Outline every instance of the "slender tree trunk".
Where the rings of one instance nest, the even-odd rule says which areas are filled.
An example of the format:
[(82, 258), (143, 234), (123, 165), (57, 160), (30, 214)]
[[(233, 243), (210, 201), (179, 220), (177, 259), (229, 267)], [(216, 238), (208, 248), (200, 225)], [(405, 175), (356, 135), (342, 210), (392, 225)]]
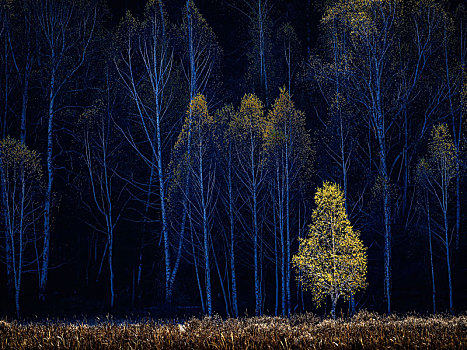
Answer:
[[(389, 315), (391, 312), (391, 235), (390, 222), (391, 218), (390, 211), (390, 201), (389, 186), (386, 182), (383, 187), (383, 204), (384, 214), (385, 234), (384, 239), (385, 243), (384, 256), (385, 285), (385, 292), (387, 300), (387, 311)], [(386, 179), (382, 181), (388, 181), (386, 176)]]
[[(166, 207), (166, 193), (164, 173), (162, 141), (161, 132), (162, 96), (164, 88), (161, 85), (160, 79), (163, 79), (165, 73), (160, 73), (156, 64), (157, 60), (157, 46), (155, 42), (153, 49), (153, 57), (154, 67), (152, 73), (154, 75), (155, 95), (155, 119), (156, 123), (155, 128), (155, 135), (157, 146), (157, 153), (153, 155), (157, 161), (157, 174), (159, 185), (159, 196), (161, 213), (162, 229), (161, 233), (164, 243), (165, 272), (166, 302), (171, 304), (172, 300), (173, 286), (178, 267), (179, 260), (178, 255), (176, 262), (172, 271), (171, 272), (170, 250), (170, 246)], [(162, 46), (165, 50), (166, 40), (165, 25), (163, 11), (161, 2), (159, 2), (159, 9), (161, 18), (162, 30)], [(182, 230), (184, 233), (185, 227), (183, 226)], [(157, 37), (155, 33), (153, 37)], [(159, 59), (163, 62), (163, 58)]]
[(132, 272), (132, 284), (131, 301), (131, 307), (133, 308), (135, 307), (135, 303), (136, 283), (135, 278), (136, 280), (135, 274), (135, 270), (133, 267)]
[(190, 68), (190, 102), (197, 93), (197, 72), (195, 60), (195, 53), (193, 43), (193, 32), (192, 13), (190, 3), (194, 0), (187, 0), (186, 4), (187, 10), (187, 15), (189, 46)]
[(407, 205), (408, 180), (409, 175), (408, 152), (408, 127), (407, 108), (406, 103), (404, 98), (404, 105), (403, 109), (404, 119), (404, 137), (403, 160), (404, 164), (403, 179), (403, 186), (402, 207), (402, 212), (405, 216)]
[(461, 203), (460, 199), (461, 195), (460, 185), (461, 181), (460, 176), (461, 178), (461, 173), (460, 164), (461, 160), (459, 155), (459, 151), (460, 147), (459, 143), (456, 143), (456, 226), (455, 245), (455, 249), (457, 250), (459, 249), (460, 235), (460, 231), (461, 209)]
[[(168, 236), (168, 224), (166, 219), (165, 222), (165, 230), (163, 226), (165, 258), (166, 288), (166, 302), (170, 304), (172, 301), (173, 288), (178, 270), (183, 246), (183, 241), (186, 228), (186, 221), (189, 202), (185, 199), (189, 197), (190, 187), (190, 176), (187, 174), (185, 181), (185, 198), (183, 201), (182, 217), (179, 236), (180, 236), (176, 259), (173, 269), (171, 269), (170, 248), (170, 244)], [(190, 67), (189, 94), (190, 104), (197, 91), (197, 79), (195, 59), (195, 53), (193, 43), (193, 33), (192, 12), (190, 3), (194, 0), (186, 0), (188, 35), (188, 44)], [(187, 153), (189, 159), (191, 152), (191, 126), (192, 114), (190, 109), (189, 120), (190, 120), (188, 132)], [(165, 193), (164, 197), (161, 191), (165, 192), (165, 187), (160, 187), (161, 206), (164, 201), (164, 212), (166, 213)], [(158, 161), (162, 162), (162, 144), (159, 144), (158, 151), (159, 154)], [(163, 173), (159, 172), (159, 180), (163, 177)], [(159, 133), (158, 139), (160, 139), (160, 135)], [(204, 311), (204, 303), (203, 305), (203, 313)], [(159, 167), (160, 171), (163, 168)]]
[(19, 256), (17, 268), (18, 271), (16, 276), (15, 287), (15, 301), (17, 317), (21, 316), (20, 315), (20, 293), (22, 276), (23, 266), (24, 240), (24, 215), (25, 193), (24, 164), (22, 166), (20, 177), (21, 189), (20, 208), (19, 227), (18, 231), (19, 235), (19, 243), (18, 252)]
[(27, 47), (26, 61), (24, 74), (23, 81), (22, 104), (21, 113), (21, 121), (20, 140), (22, 144), (26, 144), (26, 129), (27, 121), (26, 117), (28, 100), (28, 93), (30, 73), (32, 68), (31, 55), (30, 25), (25, 17), (25, 24), (27, 28), (27, 32), (25, 34), (27, 37), (26, 47)]
[[(185, 238), (186, 225), (187, 211), (188, 210), (186, 207), (187, 203), (185, 201), (184, 205), (185, 204), (182, 215), (182, 220), (181, 229), (175, 262), (172, 271), (170, 278), (169, 298), (169, 302), (173, 301), (172, 300), (173, 291), (175, 280), (177, 274), (181, 259), (183, 247), (183, 243)], [(168, 229), (166, 227), (167, 231), (168, 233)]]
[(21, 124), (20, 139), (21, 143), (26, 144), (26, 128), (27, 122), (26, 124), (27, 119), (26, 112), (27, 114), (28, 94), (28, 89), (29, 79), (30, 67), (29, 58), (28, 61), (26, 65), (24, 76), (23, 87), (22, 99), (21, 118)]
[[(15, 305), (16, 315), (19, 319), (20, 315), (20, 282), (19, 280), (17, 284), (15, 287)], [(19, 276), (18, 276), (19, 278), (21, 277)]]
[(284, 232), (283, 225), (283, 197), (282, 192), (283, 186), (281, 186), (280, 177), (280, 170), (279, 162), (277, 162), (276, 170), (277, 180), (277, 186), (279, 201), (278, 199), (279, 209), (278, 207), (279, 215), (279, 226), (281, 245), (281, 284), (282, 288), (281, 292), (282, 306), (282, 316), (285, 317), (286, 315), (286, 268), (285, 264), (286, 260), (286, 253)]
[[(17, 317), (21, 316), (20, 315), (20, 294), (22, 274), (23, 260), (23, 253), (24, 249), (23, 244), (23, 229), (22, 225), (23, 217), (23, 212), (21, 212), (20, 222), (21, 221), (20, 227), (18, 231), (19, 235), (18, 258), (18, 263), (16, 267), (17, 271), (16, 273), (15, 288), (15, 305)], [(24, 195), (24, 181), (22, 187), (22, 195)], [(21, 206), (23, 207), (24, 202), (22, 200)], [(24, 209), (22, 207), (21, 211)]]
[(216, 267), (221, 288), (225, 305), (225, 308), (227, 317), (230, 317), (229, 307), (229, 303), (227, 298), (227, 294), (224, 286), (224, 282), (221, 274), (217, 258), (214, 248), (213, 246), (213, 256)]
[[(170, 243), (168, 237), (168, 225), (166, 220), (165, 227), (165, 234), (164, 238), (165, 252), (166, 276), (166, 301), (171, 304), (172, 300), (172, 296), (175, 279), (180, 263), (184, 237), (188, 206), (189, 204), (186, 198), (189, 197), (190, 187), (190, 178), (188, 174), (185, 180), (185, 198), (183, 201), (183, 208), (180, 232), (180, 237), (176, 259), (173, 269), (170, 268)], [(188, 43), (190, 67), (190, 78), (189, 82), (190, 88), (190, 103), (197, 91), (197, 79), (195, 59), (195, 53), (193, 43), (193, 33), (192, 12), (190, 4), (193, 0), (186, 0), (188, 32)], [(192, 114), (190, 109), (189, 120), (190, 120), (188, 132), (187, 153), (189, 159), (191, 152), (191, 124)], [(159, 161), (162, 159), (161, 147), (159, 147), (160, 153)], [(165, 198), (161, 196), (161, 206), (162, 204), (162, 198), (164, 198), (164, 209), (166, 205)], [(165, 208), (163, 212), (167, 212)], [(203, 305), (203, 313), (204, 311), (204, 303)]]
[(427, 201), (427, 220), (429, 239), (429, 245), (430, 263), (432, 282), (432, 294), (433, 310), (433, 314), (437, 313), (436, 312), (436, 294), (435, 279), (434, 268), (433, 259), (432, 238), (431, 226), (431, 222), (430, 207), (428, 199)]
[(290, 225), (290, 215), (289, 211), (290, 203), (290, 196), (289, 189), (290, 191), (289, 176), (289, 149), (290, 135), (288, 135), (289, 140), (286, 141), (285, 146), (285, 191), (286, 199), (285, 197), (286, 211), (286, 227), (287, 249), (287, 282), (286, 280), (287, 288), (287, 316), (290, 317), (291, 313), (291, 267), (290, 269), (291, 261), (291, 248)]
[(261, 315), (262, 299), (259, 267), (258, 244), (258, 236), (257, 209), (257, 187), (255, 169), (254, 157), (254, 153), (253, 142), (251, 145), (251, 151), (250, 155), (251, 159), (251, 174), (253, 183), (252, 184), (252, 191), (253, 211), (252, 220), (254, 239), (254, 267), (255, 289), (255, 311), (257, 316)]
[(141, 286), (142, 274), (143, 258), (143, 254), (144, 238), (142, 237), (140, 244), (138, 258), (138, 264), (136, 278), (136, 286), (138, 290), (138, 299), (142, 298), (141, 297), (141, 292), (140, 290)]
[[(175, 276), (178, 270), (179, 256), (178, 256), (171, 275), (170, 246), (168, 228), (166, 208), (166, 199), (165, 184), (163, 163), (162, 159), (163, 155), (162, 148), (160, 112), (160, 102), (158, 94), (157, 96), (156, 130), (157, 146), (157, 171), (159, 186), (159, 193), (161, 210), (162, 228), (162, 236), (164, 241), (166, 285), (166, 300), (170, 305), (172, 301), (172, 293)], [(181, 234), (181, 240), (183, 240), (183, 236)]]
[[(464, 113), (467, 109), (467, 97), (461, 98), (460, 114), (459, 119), (457, 124), (456, 151), (456, 221), (456, 237), (455, 246), (457, 251), (459, 249), (460, 239), (460, 232), (461, 210), (461, 189), (460, 191), (461, 183), (461, 171), (460, 167), (461, 159), (460, 159), (462, 132), (462, 128), (464, 121)], [(460, 83), (461, 89), (465, 88), (466, 84), (465, 79), (467, 73), (466, 70), (467, 68), (465, 60), (467, 52), (466, 47), (466, 38), (467, 40), (465, 29), (463, 29), (465, 19), (460, 21), (460, 31), (461, 35), (460, 42), (461, 42), (460, 47), (460, 64), (463, 68), (463, 72), (461, 72), (461, 79)]]
[(3, 155), (0, 156), (0, 166), (2, 205), (2, 210), (4, 223), (5, 241), (6, 264), (7, 272), (7, 286), (9, 297), (14, 297), (14, 288), (15, 290), (14, 282), (13, 261), (14, 257), (12, 249), (12, 241), (11, 243), (12, 236), (11, 231), (11, 226), (8, 211), (8, 201), (7, 192), (6, 177), (5, 170), (3, 162)]
[(207, 210), (206, 205), (204, 189), (204, 183), (203, 164), (201, 146), (200, 144), (199, 160), (200, 174), (200, 188), (202, 212), (203, 228), (203, 243), (205, 263), (205, 276), (206, 298), (206, 303), (207, 313), (210, 317), (212, 314), (212, 303), (211, 286), (210, 263), (209, 235), (208, 228)]
[(233, 200), (232, 177), (232, 147), (230, 141), (229, 145), (228, 168), (228, 180), (229, 202), (229, 211), (230, 233), (230, 264), (231, 270), (232, 292), (232, 309), (234, 317), (238, 317), (237, 292), (237, 286), (235, 268), (235, 232), (234, 215)]
[(109, 278), (110, 282), (110, 307), (113, 308), (114, 306), (115, 299), (114, 284), (114, 277), (113, 256), (113, 230), (114, 229), (110, 228), (109, 233), (109, 256), (108, 254), (109, 262), (109, 270), (110, 274)]
[(48, 276), (49, 258), (50, 234), (50, 220), (51, 210), (52, 188), (54, 177), (53, 150), (53, 134), (54, 112), (55, 84), (55, 71), (52, 67), (49, 91), (48, 121), (47, 138), (47, 185), (45, 194), (44, 209), (44, 238), (42, 258), (42, 263), (40, 276), (39, 293), (39, 298), (41, 301), (45, 301), (45, 294)]
[[(461, 74), (461, 81), (460, 86), (466, 90), (467, 83), (465, 80), (467, 76), (467, 65), (466, 61), (467, 51), (467, 32), (464, 28), (465, 18), (460, 21), (460, 31), (461, 35), (460, 42), (460, 59), (461, 67), (463, 67), (463, 74)], [(456, 189), (457, 193), (456, 228), (456, 249), (458, 249), (461, 240), (460, 233), (461, 209), (460, 200), (460, 187), (461, 179), (460, 169), (457, 168)], [(460, 117), (458, 123), (457, 130), (458, 128), (458, 134), (457, 138), (458, 142), (457, 150), (462, 149), (460, 144), (462, 137), (462, 127), (464, 123), (464, 114), (467, 109), (467, 96), (463, 96), (465, 97), (461, 100)], [(457, 167), (461, 166), (460, 165), (459, 158), (461, 156), (457, 152)]]
[(384, 279), (385, 295), (387, 303), (387, 311), (389, 315), (391, 312), (391, 243), (391, 221), (390, 198), (389, 179), (387, 171), (386, 158), (385, 138), (383, 132), (380, 130), (378, 135), (380, 150), (380, 173), (383, 183), (383, 201), (384, 223), (385, 230), (384, 235)]
[(8, 109), (9, 97), (9, 75), (10, 75), (8, 63), (9, 50), (8, 45), (8, 43), (5, 39), (4, 52), (4, 69), (5, 79), (3, 95), (4, 101), (4, 105), (2, 125), (1, 124), (2, 132), (2, 139), (6, 137), (7, 133), (7, 119), (9, 108)]
[(149, 186), (145, 205), (144, 214), (143, 233), (142, 231), (141, 237), (138, 258), (138, 262), (136, 282), (136, 286), (138, 290), (138, 299), (141, 299), (141, 287), (140, 289), (141, 284), (143, 263), (143, 255), (145, 239), (146, 234), (148, 231), (148, 217), (151, 200), (152, 191), (155, 168), (154, 163), (154, 156), (152, 157), (151, 166), (149, 180)]
[[(450, 75), (448, 55), (448, 48), (447, 29), (445, 25), (444, 30), (444, 44), (445, 62), (446, 80), (448, 92), (449, 110), (451, 118), (453, 135), (454, 141), (456, 161), (456, 221), (455, 246), (456, 250), (458, 247), (460, 224), (460, 172), (459, 163), (460, 161), (459, 156), (460, 148), (459, 150), (460, 141), (458, 138), (458, 130), (457, 130), (454, 110), (452, 98), (452, 89), (450, 81)], [(460, 134), (460, 128), (459, 130), (459, 136)]]
[(261, 308), (262, 304), (261, 299), (261, 288), (259, 272), (259, 267), (258, 244), (258, 238), (257, 215), (257, 205), (256, 186), (254, 186), (253, 199), (253, 216), (254, 238), (254, 263), (255, 285), (255, 301), (256, 299), (255, 308), (256, 314), (257, 316), (261, 315)]
[[(165, 276), (165, 292), (166, 302), (171, 305), (172, 301), (173, 286), (178, 268), (178, 258), (177, 263), (171, 272), (170, 245), (168, 234), (168, 230), (166, 208), (165, 189), (164, 180), (163, 176), (161, 159), (162, 155), (161, 150), (160, 132), (158, 129), (158, 167), (159, 189), (160, 202), (161, 206), (162, 228), (162, 235), (164, 243)], [(182, 221), (182, 225), (180, 237), (183, 237), (185, 229), (185, 216)], [(183, 216), (187, 215), (184, 211)], [(186, 210), (184, 206), (184, 210)]]
[(452, 279), (451, 271), (450, 250), (449, 246), (448, 227), (448, 223), (447, 214), (446, 210), (443, 210), (444, 223), (445, 237), (445, 247), (446, 251), (447, 267), (448, 276), (449, 298), (449, 309), (450, 313), (454, 313), (453, 302)]
[(107, 110), (107, 116), (108, 118), (106, 126), (103, 121), (102, 130), (103, 130), (102, 147), (103, 155), (102, 159), (103, 161), (104, 187), (105, 191), (104, 195), (107, 203), (105, 211), (107, 211), (106, 220), (108, 236), (108, 242), (109, 256), (108, 254), (110, 289), (110, 306), (113, 310), (115, 303), (114, 274), (113, 254), (114, 242), (114, 228), (112, 195), (111, 180), (108, 172), (107, 153), (108, 137), (109, 139), (110, 131), (111, 115), (109, 110)]
[(205, 306), (203, 292), (199, 275), (198, 263), (197, 261), (195, 248), (193, 240), (193, 233), (191, 219), (191, 214), (189, 214), (190, 216), (190, 232), (192, 249), (193, 259), (197, 281), (200, 298), (202, 309), (203, 315), (205, 312)]
[(336, 319), (336, 300), (332, 295), (331, 300), (332, 305), (331, 310), (331, 315), (334, 320)]
[(265, 44), (264, 21), (264, 16), (263, 12), (267, 10), (263, 6), (262, 0), (258, 0), (258, 16), (259, 38), (259, 42), (260, 50), (259, 54), (260, 58), (260, 75), (262, 87), (264, 90), (266, 105), (269, 106), (268, 89), (268, 79), (266, 63), (265, 50)]
[(292, 65), (291, 58), (291, 44), (289, 39), (288, 44), (288, 48), (287, 52), (288, 60), (287, 58), (288, 78), (288, 91), (290, 97), (292, 95), (291, 90), (291, 63)]
[(276, 189), (274, 188), (273, 187), (271, 195), (272, 199), (273, 215), (273, 221), (274, 229), (273, 227), (274, 235), (274, 247), (275, 267), (275, 316), (278, 316), (279, 296), (279, 262), (277, 242), (277, 231), (276, 206), (275, 195)]
[[(391, 208), (389, 178), (387, 167), (387, 157), (386, 140), (385, 135), (386, 131), (384, 121), (384, 116), (382, 110), (382, 100), (380, 88), (381, 84), (378, 79), (375, 94), (376, 96), (374, 117), (376, 128), (377, 137), (379, 145), (380, 161), (380, 173), (383, 183), (383, 201), (384, 223), (385, 230), (384, 235), (384, 279), (385, 295), (387, 303), (387, 311), (389, 315), (391, 312)], [(376, 71), (379, 71), (378, 65), (376, 63)]]
[(311, 10), (311, 0), (307, 0), (306, 9), (306, 33), (307, 51), (308, 57), (311, 53), (311, 14), (310, 16)]

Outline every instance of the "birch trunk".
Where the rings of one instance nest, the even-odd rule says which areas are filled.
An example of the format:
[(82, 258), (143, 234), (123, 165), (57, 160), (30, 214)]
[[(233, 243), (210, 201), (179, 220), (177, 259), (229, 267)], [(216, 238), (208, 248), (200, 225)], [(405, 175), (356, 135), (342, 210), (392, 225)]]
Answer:
[(433, 257), (432, 240), (431, 223), (430, 206), (428, 200), (427, 201), (427, 223), (428, 227), (429, 243), (430, 265), (431, 270), (432, 288), (432, 296), (433, 310), (433, 314), (436, 314), (436, 294), (435, 277), (434, 270)]
[(238, 317), (237, 292), (237, 285), (235, 269), (235, 234), (234, 215), (233, 200), (232, 177), (232, 146), (230, 141), (229, 144), (228, 167), (228, 181), (229, 203), (229, 212), (230, 234), (230, 264), (231, 270), (232, 292), (232, 309), (234, 317)]
[[(53, 150), (53, 142), (54, 130), (53, 126), (54, 120), (54, 110), (55, 88), (55, 78), (56, 72), (54, 66), (52, 69), (49, 87), (48, 125), (47, 134), (47, 184), (44, 202), (44, 237), (42, 259), (42, 263), (40, 275), (39, 292), (39, 298), (41, 301), (45, 301), (45, 294), (48, 276), (49, 258), (50, 234), (50, 222), (52, 193), (52, 189), (54, 177)], [(56, 54), (52, 53), (53, 67)]]

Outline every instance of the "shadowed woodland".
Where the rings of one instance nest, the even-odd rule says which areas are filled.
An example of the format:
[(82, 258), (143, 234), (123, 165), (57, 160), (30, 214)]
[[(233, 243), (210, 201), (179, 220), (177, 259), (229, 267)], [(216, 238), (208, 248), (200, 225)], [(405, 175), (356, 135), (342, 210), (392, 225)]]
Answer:
[[(0, 315), (95, 315), (108, 313), (163, 317), (176, 315), (285, 316), (311, 311), (319, 314), (350, 315), (362, 308), (387, 313), (412, 311), (460, 313), (467, 308), (467, 233), (466, 156), (467, 69), (467, 8), (461, 2), (434, 0), (170, 0), (129, 1), (67, 0), (0, 0)], [(318, 245), (332, 242), (332, 253)]]

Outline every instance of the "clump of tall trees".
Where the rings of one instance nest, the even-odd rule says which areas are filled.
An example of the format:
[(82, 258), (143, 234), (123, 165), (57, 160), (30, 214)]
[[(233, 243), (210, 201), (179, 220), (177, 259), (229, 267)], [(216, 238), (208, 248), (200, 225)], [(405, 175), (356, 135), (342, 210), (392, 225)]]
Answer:
[[(0, 307), (20, 313), (23, 287), (27, 284), (26, 303), (54, 304), (51, 295), (82, 296), (107, 300), (107, 305), (140, 308), (164, 304), (171, 311), (185, 305), (210, 315), (217, 312), (236, 317), (245, 313), (286, 315), (330, 304), (333, 316), (339, 308), (371, 307), (390, 313), (395, 309), (428, 308), (453, 312), (467, 304), (462, 298), (466, 287), (459, 274), (465, 266), (464, 197), (467, 26), (465, 7), (434, 0), (360, 0), (323, 2), (268, 0), (207, 2), (200, 0), (178, 1), (149, 0), (140, 10), (111, 17), (111, 8), (99, 0), (0, 0), (0, 238), (4, 303)], [(219, 21), (225, 20), (231, 31), (220, 30)], [(218, 9), (221, 20), (212, 16)]]

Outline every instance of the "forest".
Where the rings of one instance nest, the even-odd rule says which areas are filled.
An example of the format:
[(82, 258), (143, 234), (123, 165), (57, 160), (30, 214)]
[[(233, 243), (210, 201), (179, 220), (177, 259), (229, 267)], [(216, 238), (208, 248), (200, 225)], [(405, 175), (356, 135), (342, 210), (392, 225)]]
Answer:
[[(388, 314), (409, 312), (458, 314), (467, 310), (467, 210), (466, 176), (467, 48), (467, 7), (460, 1), (426, 0), (157, 0), (124, 1), (84, 0), (0, 0), (0, 315), (95, 315), (109, 313), (164, 317), (176, 315), (286, 316), (304, 313), (349, 315), (364, 309)], [(319, 245), (332, 243), (332, 253)]]

